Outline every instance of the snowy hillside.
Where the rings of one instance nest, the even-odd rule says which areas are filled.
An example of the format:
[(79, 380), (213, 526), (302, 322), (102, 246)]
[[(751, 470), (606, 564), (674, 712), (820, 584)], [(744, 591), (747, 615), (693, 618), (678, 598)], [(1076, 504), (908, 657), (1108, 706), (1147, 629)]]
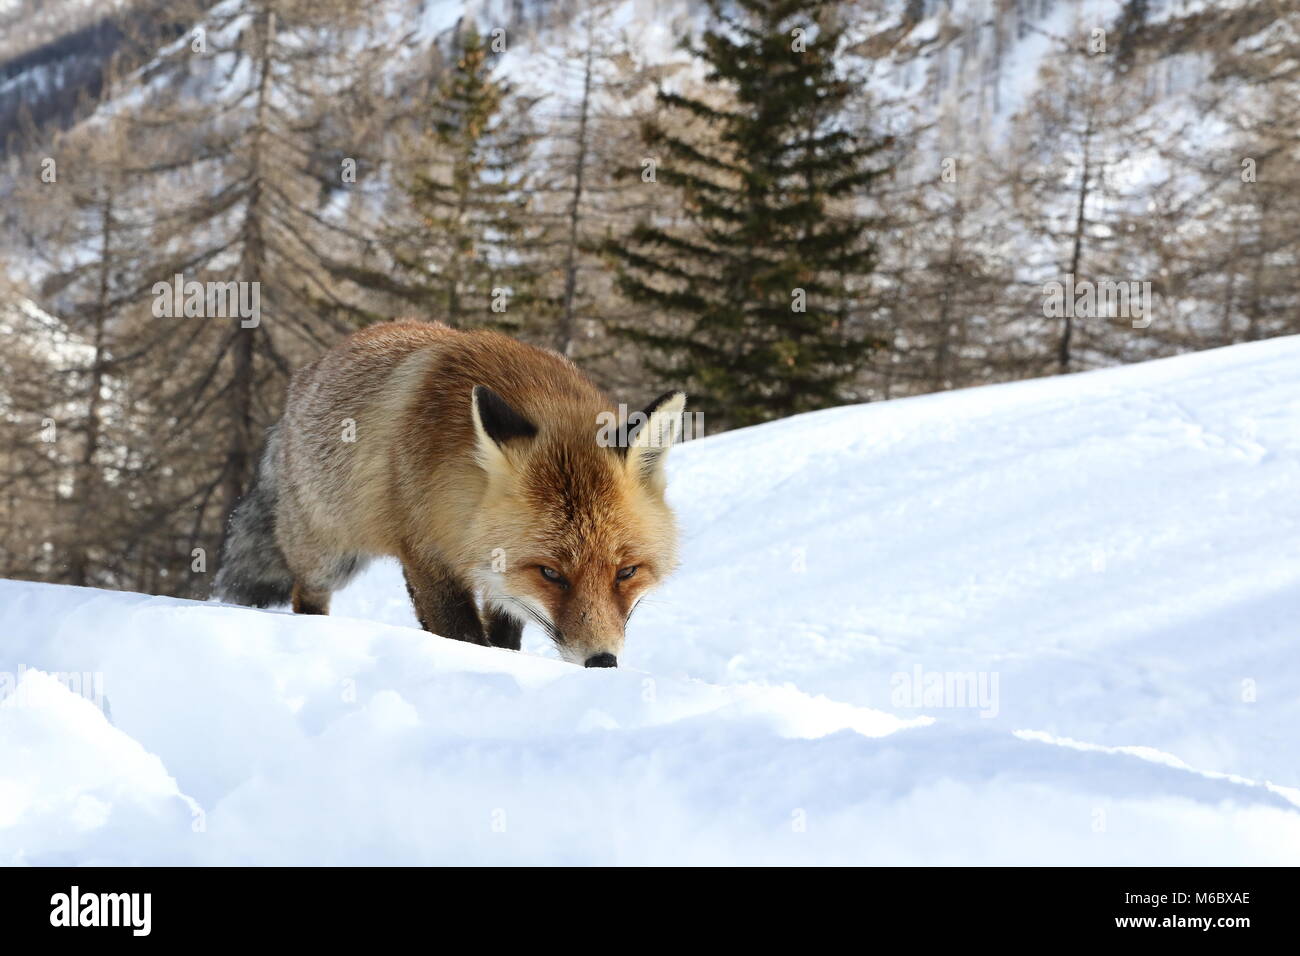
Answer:
[(0, 863), (897, 863), (1294, 864), (1300, 857), (1300, 654), (1300, 338), (1286, 338), (1113, 370), (822, 412), (689, 443), (674, 453), (671, 491), (686, 531), (681, 573), (634, 618), (619, 671), (585, 670), (561, 663), (534, 633), (522, 654), (456, 644), (416, 631), (395, 566), (378, 566), (339, 597), (329, 619), (22, 582), (0, 581), (0, 587)]

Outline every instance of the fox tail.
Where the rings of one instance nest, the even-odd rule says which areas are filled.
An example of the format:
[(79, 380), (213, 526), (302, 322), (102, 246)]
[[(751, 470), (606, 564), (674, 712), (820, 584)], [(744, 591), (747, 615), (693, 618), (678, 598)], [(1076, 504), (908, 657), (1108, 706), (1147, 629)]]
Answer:
[(217, 575), (213, 583), (212, 595), (223, 601), (257, 607), (287, 604), (290, 600), (294, 579), (275, 537), (278, 492), (277, 457), (280, 441), (278, 424), (269, 428), (257, 471), (249, 488), (232, 512), (228, 524)]

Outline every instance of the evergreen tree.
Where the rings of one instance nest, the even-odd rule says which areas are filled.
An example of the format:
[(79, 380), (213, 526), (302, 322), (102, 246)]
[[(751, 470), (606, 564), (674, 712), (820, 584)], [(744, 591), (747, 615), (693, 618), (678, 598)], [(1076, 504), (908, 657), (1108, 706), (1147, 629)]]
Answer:
[(886, 398), (982, 384), (990, 380), (1019, 377), (1032, 363), (1006, 327), (1019, 321), (1032, 297), (1015, 288), (1014, 233), (1002, 203), (1006, 192), (998, 181), (1000, 165), (977, 145), (964, 152), (954, 144), (942, 142), (923, 151), (925, 158), (941, 157), (930, 176), (890, 191), (886, 206), (889, 222), (899, 224), (882, 254), (877, 273), (882, 288), (877, 311), (895, 338), (883, 361), (873, 363), (868, 381), (875, 395)]
[(1285, 0), (1269, 6), (1267, 25), (1247, 44), (1235, 45), (1220, 55), (1217, 66), (1221, 89), (1211, 111), (1230, 131), (1212, 150), (1199, 143), (1185, 148), (1187, 164), (1199, 170), (1201, 186), (1192, 209), (1183, 211), (1180, 260), (1170, 269), (1210, 304), (1210, 318), (1175, 342), (1179, 348), (1226, 344), (1300, 332), (1300, 109), (1300, 65), (1295, 58), (1295, 38), (1300, 28), (1300, 1)]
[[(81, 314), (88, 305), (86, 335), (96, 349), (87, 394), (94, 400), (96, 368), (136, 416), (158, 415), (148, 434), (123, 442), (97, 433), (113, 409), (87, 408), (83, 470), (128, 446), (129, 459), (114, 465), (120, 484), (82, 482), (77, 508), (98, 513), (125, 497), (126, 530), (109, 538), (121, 555), (135, 556), (166, 579), (159, 587), (205, 593), (207, 570), (197, 572), (190, 556), (195, 546), (215, 556), (224, 522), (251, 476), (263, 426), (277, 417), (287, 371), (352, 329), (356, 316), (334, 279), (333, 263), (348, 249), (347, 221), (331, 213), (321, 192), (344, 182), (341, 166), (324, 160), (333, 152), (364, 157), (345, 121), (334, 109), (339, 101), (355, 104), (381, 53), (366, 33), (369, 14), (337, 0), (251, 0), (233, 9), (178, 6), (197, 25), (152, 62), (150, 94), (110, 114), (119, 117), (129, 148), (95, 142), (97, 123), (82, 132), (91, 139), (88, 158), (68, 155), (67, 182), (77, 190), (67, 198), (97, 232), (87, 248), (92, 257), (60, 278), (68, 292), (49, 304), (56, 313)], [(174, 300), (160, 291), (177, 276), (207, 292), (187, 301), (183, 315), (162, 307)], [(69, 553), (71, 579), (85, 575), (83, 548)], [(256, 315), (234, 316), (229, 295), (256, 306)], [(114, 573), (130, 558), (118, 556)]]
[[(404, 185), (415, 220), (388, 230), (386, 245), (408, 280), (403, 296), (429, 309), (431, 316), (454, 326), (493, 325), (524, 333), (535, 327), (553, 304), (541, 291), (535, 253), (543, 238), (541, 225), (530, 213), (528, 161), (536, 135), (525, 114), (531, 103), (514, 97), (509, 83), (495, 77), (489, 44), (472, 25), (459, 32), (456, 62), (434, 92), (430, 117), (412, 156), (414, 170)], [(531, 325), (512, 318), (527, 312)]]
[(853, 87), (834, 62), (844, 28), (834, 20), (834, 5), (816, 0), (741, 0), (734, 6), (710, 0), (713, 25), (691, 51), (707, 65), (710, 88), (704, 95), (660, 91), (663, 120), (646, 124), (646, 144), (660, 156), (656, 180), (679, 193), (687, 213), (684, 227), (646, 220), (608, 248), (621, 267), (620, 286), (627, 297), (679, 319), (668, 329), (627, 328), (626, 335), (658, 352), (651, 371), (690, 389), (699, 406), (731, 425), (743, 425), (840, 403), (857, 366), (878, 343), (854, 328), (865, 283), (877, 260), (869, 222), (856, 205), (882, 171), (868, 162), (888, 141), (857, 134), (843, 120)]
[(617, 178), (617, 170), (624, 164), (628, 137), (636, 137), (639, 123), (626, 112), (633, 84), (618, 64), (627, 62), (633, 41), (624, 32), (608, 25), (618, 0), (591, 0), (575, 17), (562, 45), (543, 53), (549, 74), (544, 81), (564, 92), (551, 100), (553, 111), (546, 126), (548, 175), (533, 188), (556, 219), (549, 255), (554, 282), (555, 320), (550, 345), (562, 354), (590, 359), (604, 326), (605, 308), (617, 297), (605, 295), (611, 277), (601, 258), (597, 232), (610, 227), (617, 203), (627, 202), (628, 190)]
[[(1097, 42), (1085, 13), (1079, 10), (1065, 44), (1044, 59), (1037, 90), (1014, 120), (1012, 147), (1004, 152), (1015, 208), (1012, 215), (1031, 241), (1022, 261), (1022, 277), (1040, 283), (1074, 281), (1139, 280), (1151, 276), (1150, 252), (1132, 241), (1125, 227), (1132, 216), (1143, 214), (1145, 186), (1131, 174), (1130, 156), (1155, 147), (1148, 98), (1140, 85), (1126, 83), (1123, 75), (1141, 76), (1140, 66), (1131, 61), (1124, 75), (1117, 71), (1115, 50)], [(1064, 373), (1107, 363), (1118, 342), (1134, 337), (1129, 317), (1102, 314), (1050, 316), (1044, 314), (1023, 330), (1023, 338), (1042, 339), (1040, 363), (1025, 370), (1034, 374)]]

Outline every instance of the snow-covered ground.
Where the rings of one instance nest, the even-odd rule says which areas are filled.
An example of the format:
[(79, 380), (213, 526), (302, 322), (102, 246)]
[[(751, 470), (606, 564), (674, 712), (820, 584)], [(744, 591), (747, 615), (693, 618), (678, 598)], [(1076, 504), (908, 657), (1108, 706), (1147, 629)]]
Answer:
[(146, 596), (3, 581), (0, 585), (0, 863), (1297, 863), (1300, 850), (1300, 339), (1292, 337), (1114, 370), (821, 412), (689, 443), (673, 452), (671, 493), (686, 529), (682, 571), (634, 617), (619, 671), (585, 670), (559, 662), (537, 634), (520, 654), (457, 644), (416, 631), (396, 567), (379, 564), (339, 598), (327, 620)]

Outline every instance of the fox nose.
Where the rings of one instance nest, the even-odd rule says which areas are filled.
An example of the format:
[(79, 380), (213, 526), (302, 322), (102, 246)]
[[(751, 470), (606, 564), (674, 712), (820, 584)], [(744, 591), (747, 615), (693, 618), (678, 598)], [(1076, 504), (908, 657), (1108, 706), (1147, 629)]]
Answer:
[(612, 654), (606, 652), (592, 656), (585, 661), (585, 666), (589, 668), (594, 667), (599, 667), (604, 668), (617, 666), (617, 658)]

